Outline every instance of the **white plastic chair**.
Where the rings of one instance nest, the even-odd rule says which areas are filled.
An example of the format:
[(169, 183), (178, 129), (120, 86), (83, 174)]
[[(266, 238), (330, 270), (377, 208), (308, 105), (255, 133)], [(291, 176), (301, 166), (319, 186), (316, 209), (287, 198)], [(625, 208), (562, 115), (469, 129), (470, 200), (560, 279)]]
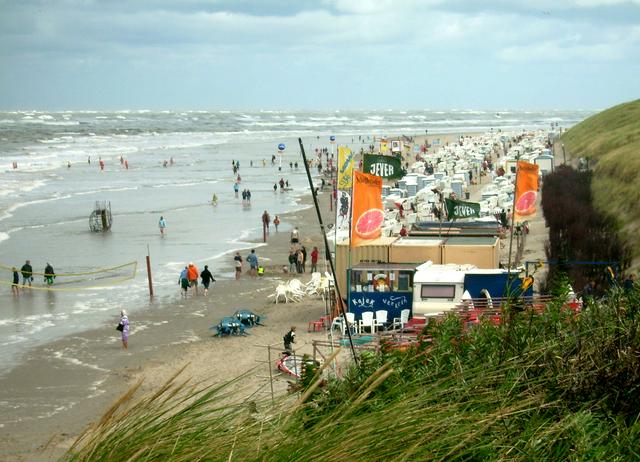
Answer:
[(387, 318), (388, 320), (388, 314), (387, 310), (377, 310), (375, 313), (375, 325), (376, 329), (380, 327), (384, 329), (386, 328)]
[(284, 297), (285, 303), (289, 303), (288, 292), (289, 292), (287, 286), (281, 284), (276, 287), (275, 294), (272, 294), (268, 296), (271, 297), (275, 297), (275, 302), (276, 304), (280, 301), (279, 300), (280, 297)]
[(286, 286), (290, 296), (294, 301), (301, 301), (305, 294), (304, 288), (301, 283), (298, 279), (292, 279)]
[(342, 330), (342, 335), (346, 335), (346, 330), (347, 326), (350, 328), (352, 333), (355, 333), (357, 329), (357, 325), (355, 319), (355, 314), (350, 312), (346, 312), (346, 317), (347, 323), (343, 323)]
[(358, 324), (358, 330), (361, 335), (367, 327), (369, 328), (369, 332), (374, 333), (375, 327), (374, 312), (370, 311), (366, 311), (361, 313), (361, 319)]
[(409, 320), (410, 313), (410, 309), (402, 309), (399, 318), (394, 318), (393, 321), (391, 328), (394, 329), (399, 329), (397, 328), (403, 329), (405, 324), (407, 324)]
[(311, 274), (311, 278), (307, 284), (306, 285), (307, 289), (318, 286), (320, 283), (322, 277), (321, 273), (317, 272), (315, 272)]

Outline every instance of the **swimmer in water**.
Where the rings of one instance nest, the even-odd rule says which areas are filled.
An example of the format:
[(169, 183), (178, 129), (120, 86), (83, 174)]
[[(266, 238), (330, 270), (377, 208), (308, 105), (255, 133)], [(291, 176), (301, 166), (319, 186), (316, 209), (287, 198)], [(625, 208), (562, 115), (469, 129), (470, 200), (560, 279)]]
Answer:
[(216, 194), (214, 193), (212, 197), (211, 203), (213, 204), (211, 205), (217, 205), (217, 203), (218, 199)]

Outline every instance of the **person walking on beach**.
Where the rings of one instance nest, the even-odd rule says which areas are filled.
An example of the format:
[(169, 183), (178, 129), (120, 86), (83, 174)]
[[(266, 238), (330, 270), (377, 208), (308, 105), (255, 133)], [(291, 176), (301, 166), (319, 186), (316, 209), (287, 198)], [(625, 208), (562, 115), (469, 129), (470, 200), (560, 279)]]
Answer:
[(23, 279), (22, 285), (24, 286), (28, 283), (29, 287), (31, 287), (33, 279), (33, 269), (30, 263), (30, 260), (26, 260), (25, 264), (21, 267), (21, 272)]
[(302, 255), (302, 273), (305, 273), (306, 269), (307, 251), (306, 247), (304, 245), (302, 245), (300, 251)]
[(265, 210), (262, 216), (262, 222), (267, 234), (269, 234), (270, 218), (270, 216), (266, 210)]
[(291, 232), (291, 244), (297, 244), (299, 241), (299, 232), (298, 227), (294, 227), (294, 228)]
[(317, 265), (319, 254), (318, 248), (315, 245), (311, 253), (311, 273), (317, 272)]
[(289, 267), (289, 273), (293, 273), (294, 269), (295, 268), (296, 268), (297, 259), (297, 255), (295, 250), (291, 249), (288, 257)]
[(198, 280), (199, 272), (197, 267), (191, 262), (188, 266), (187, 276), (189, 281), (189, 286), (194, 288), (195, 294), (196, 295), (198, 295)]
[(257, 274), (258, 264), (258, 258), (256, 254), (255, 253), (255, 249), (252, 249), (250, 254), (246, 257), (246, 259), (250, 266), (250, 275), (254, 278)]
[(239, 252), (236, 252), (236, 254), (234, 257), (235, 274), (235, 278), (237, 281), (240, 277), (242, 270), (242, 261), (243, 263), (242, 257), (241, 257)]
[(12, 267), (13, 276), (11, 288), (12, 294), (15, 296), (19, 296), (19, 287), (18, 285), (20, 280), (18, 271), (16, 267)]
[(233, 186), (235, 198), (238, 198), (239, 187), (238, 183), (234, 183), (234, 186)]
[(302, 274), (303, 272), (303, 261), (304, 257), (302, 252), (300, 248), (296, 253), (296, 269), (297, 273)]
[(209, 270), (207, 265), (205, 265), (203, 270), (200, 275), (204, 289), (204, 295), (206, 296), (208, 293), (208, 288), (210, 284), (210, 282), (216, 282), (216, 281), (212, 274)]
[(121, 337), (123, 349), (128, 349), (129, 324), (128, 316), (125, 310), (121, 310), (119, 325), (117, 329), (121, 331)]
[(158, 224), (160, 231), (162, 237), (164, 235), (164, 231), (166, 227), (166, 222), (163, 216), (161, 216)]
[(53, 283), (56, 276), (53, 268), (51, 264), (47, 263), (45, 268), (44, 271), (44, 281), (46, 282), (47, 286), (51, 286)]
[(278, 232), (278, 227), (280, 223), (280, 220), (278, 216), (276, 215), (273, 222), (275, 227), (276, 232)]
[(291, 326), (289, 331), (283, 336), (284, 349), (286, 354), (289, 355), (293, 354), (292, 344), (295, 343), (295, 336), (296, 326)]
[(183, 298), (186, 298), (189, 285), (188, 276), (188, 268), (186, 265), (185, 267), (181, 272), (180, 274), (178, 283), (181, 287), (181, 294)]

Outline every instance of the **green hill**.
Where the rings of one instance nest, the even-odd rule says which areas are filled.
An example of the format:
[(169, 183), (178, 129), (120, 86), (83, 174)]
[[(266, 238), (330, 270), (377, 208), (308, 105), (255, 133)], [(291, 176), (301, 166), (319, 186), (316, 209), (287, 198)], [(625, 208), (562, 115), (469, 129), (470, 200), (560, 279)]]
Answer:
[(623, 237), (632, 249), (634, 262), (633, 266), (637, 269), (640, 265), (640, 241), (637, 237), (640, 230), (640, 169), (640, 99), (619, 105), (594, 115), (567, 131), (561, 138), (565, 146), (567, 156), (574, 159), (581, 157), (588, 159), (589, 167), (594, 169), (595, 173), (592, 186), (596, 208), (614, 217), (619, 223)]

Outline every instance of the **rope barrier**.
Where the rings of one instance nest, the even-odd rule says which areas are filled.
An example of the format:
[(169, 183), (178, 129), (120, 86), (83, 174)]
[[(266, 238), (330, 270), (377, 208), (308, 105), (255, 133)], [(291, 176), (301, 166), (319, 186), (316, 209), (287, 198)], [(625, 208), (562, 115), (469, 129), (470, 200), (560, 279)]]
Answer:
[[(55, 274), (56, 278), (77, 277), (99, 274), (121, 269), (132, 265), (131, 274), (125, 277), (113, 278), (109, 279), (109, 277), (99, 278), (105, 282), (101, 284), (96, 284), (74, 287), (60, 287), (60, 285), (71, 284), (82, 284), (84, 281), (76, 281), (58, 282), (55, 287), (48, 285), (44, 286), (26, 285), (18, 284), (18, 287), (25, 288), (32, 290), (53, 291), (75, 291), (97, 289), (112, 286), (134, 279), (137, 273), (138, 262), (134, 261), (125, 264), (89, 272), (75, 273), (67, 273)], [(10, 286), (14, 284), (10, 281), (0, 279), (0, 285), (5, 285)], [(0, 269), (7, 269), (11, 271), (13, 267), (8, 267), (5, 265), (0, 264)], [(32, 275), (44, 276), (45, 273), (32, 272)], [(96, 280), (89, 280), (93, 283)]]

